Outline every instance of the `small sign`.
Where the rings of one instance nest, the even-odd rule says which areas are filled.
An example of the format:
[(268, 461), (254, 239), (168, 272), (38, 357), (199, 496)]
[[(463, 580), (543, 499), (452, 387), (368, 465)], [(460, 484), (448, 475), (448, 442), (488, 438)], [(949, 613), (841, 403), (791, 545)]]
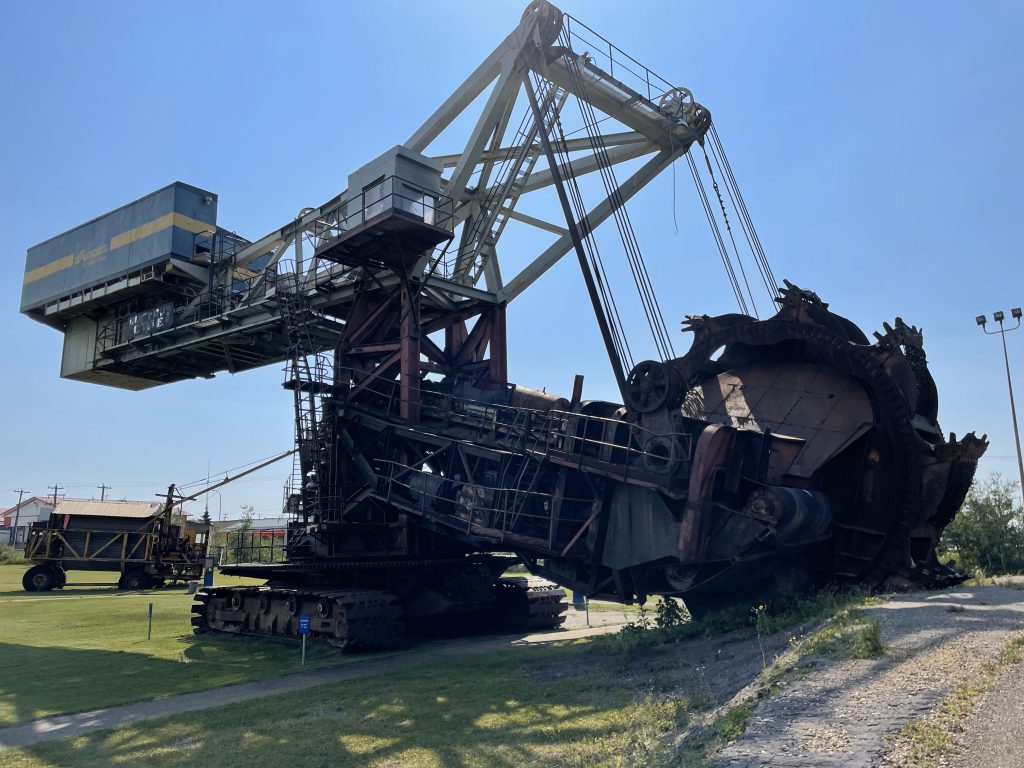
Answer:
[(304, 635), (310, 633), (310, 614), (300, 614), (298, 617), (298, 633)]
[(127, 323), (127, 331), (128, 339), (132, 340), (140, 336), (147, 335), (172, 327), (174, 320), (174, 305), (170, 302), (166, 302), (152, 309), (130, 316)]

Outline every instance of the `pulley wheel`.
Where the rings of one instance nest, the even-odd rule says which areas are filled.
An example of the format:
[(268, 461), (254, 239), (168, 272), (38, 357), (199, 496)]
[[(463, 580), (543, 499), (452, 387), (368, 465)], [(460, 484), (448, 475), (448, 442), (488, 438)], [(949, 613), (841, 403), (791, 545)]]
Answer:
[(677, 405), (681, 391), (681, 379), (674, 368), (658, 361), (648, 360), (637, 364), (627, 377), (625, 395), (626, 405), (632, 410), (639, 413), (650, 413), (666, 407)]
[(562, 30), (563, 14), (561, 10), (545, 0), (534, 0), (525, 10), (521, 18), (521, 25), (526, 23), (532, 17), (537, 19), (537, 28), (541, 44), (545, 46), (552, 45), (558, 38)]

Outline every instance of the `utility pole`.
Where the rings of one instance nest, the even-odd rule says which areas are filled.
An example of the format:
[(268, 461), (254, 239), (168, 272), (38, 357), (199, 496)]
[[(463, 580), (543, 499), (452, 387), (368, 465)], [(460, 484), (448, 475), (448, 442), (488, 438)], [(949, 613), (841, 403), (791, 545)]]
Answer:
[(999, 324), (999, 330), (990, 332), (985, 328), (987, 320), (984, 315), (976, 316), (976, 322), (987, 335), (1001, 334), (1006, 374), (1008, 386), (1011, 411), (1020, 481), (1020, 491), (1024, 500), (1024, 457), (1023, 459), (1015, 405), (1005, 333), (1010, 331), (1017, 330), (1021, 325), (1022, 309), (1018, 307), (1011, 310), (1011, 316), (1018, 322), (1013, 328), (1005, 329), (1003, 324), (1005, 316), (1002, 311), (993, 312), (993, 320)]
[(63, 490), (63, 486), (60, 486), (56, 484), (52, 486), (47, 487), (53, 490), (53, 506), (56, 507), (58, 502), (58, 491)]
[(210, 462), (208, 459), (207, 491), (204, 500), (204, 507), (203, 520), (208, 526), (210, 522), (209, 509), (209, 503), (210, 471)]
[(112, 487), (105, 484), (101, 484), (101, 485), (96, 487), (101, 490), (101, 501), (105, 501), (105, 491), (108, 489), (112, 489)]
[(20, 506), (21, 506), (24, 494), (28, 492), (24, 489), (19, 489), (15, 492), (19, 493), (19, 499), (17, 507), (15, 509), (14, 523), (10, 535), (10, 544), (12, 547), (16, 545), (16, 539), (18, 524), (20, 516)]

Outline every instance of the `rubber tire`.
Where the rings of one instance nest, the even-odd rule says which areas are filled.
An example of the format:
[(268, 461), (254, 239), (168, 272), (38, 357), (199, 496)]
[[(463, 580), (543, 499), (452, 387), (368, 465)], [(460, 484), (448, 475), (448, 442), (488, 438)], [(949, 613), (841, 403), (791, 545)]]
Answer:
[(57, 585), (58, 581), (57, 575), (53, 568), (47, 565), (36, 565), (29, 569), (23, 576), (22, 582), (24, 590), (30, 592), (50, 591)]
[(143, 571), (135, 570), (129, 570), (122, 574), (118, 582), (118, 589), (125, 590), (140, 590), (145, 589), (150, 586), (150, 579)]

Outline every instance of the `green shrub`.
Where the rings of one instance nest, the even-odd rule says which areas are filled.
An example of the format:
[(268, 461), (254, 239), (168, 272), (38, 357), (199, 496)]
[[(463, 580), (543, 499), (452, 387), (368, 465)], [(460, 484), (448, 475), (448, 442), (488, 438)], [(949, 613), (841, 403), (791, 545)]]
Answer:
[(742, 704), (728, 710), (714, 725), (715, 735), (724, 742), (730, 742), (739, 737), (746, 729), (749, 718), (752, 712), (752, 707), (748, 704)]
[(940, 551), (956, 556), (960, 566), (982, 579), (987, 575), (1024, 572), (1024, 511), (1017, 502), (1017, 484), (1003, 479), (997, 472), (972, 486), (959, 513), (945, 530), (940, 545)]
[(655, 625), (661, 629), (665, 629), (683, 624), (690, 620), (689, 612), (684, 608), (678, 600), (668, 597), (662, 596), (659, 601), (656, 607)]
[(0, 564), (20, 564), (24, 562), (22, 551), (16, 549), (5, 543), (0, 543)]
[(870, 659), (879, 658), (884, 655), (886, 648), (879, 621), (872, 617), (866, 621), (854, 636), (850, 649), (850, 657), (856, 659)]

